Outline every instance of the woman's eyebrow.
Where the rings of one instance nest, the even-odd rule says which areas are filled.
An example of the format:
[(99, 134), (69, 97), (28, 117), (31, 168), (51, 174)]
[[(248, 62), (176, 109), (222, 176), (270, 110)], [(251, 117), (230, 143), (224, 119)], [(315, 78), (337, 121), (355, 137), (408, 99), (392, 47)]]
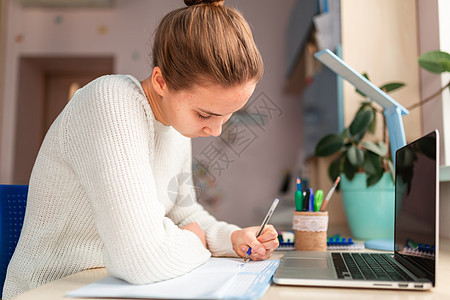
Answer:
[(206, 111), (202, 109), (198, 108), (197, 109), (197, 110), (203, 113), (210, 115), (219, 116), (223, 116), (220, 114), (218, 114)]

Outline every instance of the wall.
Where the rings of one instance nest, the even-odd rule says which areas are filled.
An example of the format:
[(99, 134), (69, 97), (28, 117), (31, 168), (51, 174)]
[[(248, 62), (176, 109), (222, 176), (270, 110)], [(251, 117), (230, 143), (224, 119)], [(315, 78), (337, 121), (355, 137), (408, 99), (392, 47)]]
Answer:
[[(449, 1), (433, 0), (418, 0), (419, 38), (419, 48), (420, 54), (430, 51), (440, 49), (443, 51), (450, 52), (450, 40), (449, 36), (450, 21), (446, 14), (448, 13), (450, 6)], [(450, 127), (448, 117), (450, 110), (450, 94), (447, 88), (445, 91), (423, 106), (424, 132), (430, 131), (436, 128), (440, 130), (441, 143), (440, 152), (441, 165), (445, 166), (449, 170), (450, 160)], [(446, 180), (441, 180), (440, 187), (440, 235), (450, 239), (450, 222), (447, 216), (450, 212), (450, 181)], [(425, 99), (437, 91), (449, 81), (450, 77), (450, 73), (437, 74), (431, 73), (422, 69), (420, 70), (422, 99)], [(441, 172), (447, 171), (441, 168)], [(431, 118), (426, 116), (433, 116)]]
[[(5, 67), (4, 69), (5, 61), (5, 55), (2, 55), (5, 53), (6, 27), (7, 5), (7, 0), (0, 0), (0, 124), (2, 124), (3, 116), (3, 105), (4, 101), (2, 92), (4, 87), (4, 81)], [(0, 154), (1, 152), (1, 142), (0, 144)], [(0, 130), (0, 139), (1, 137), (1, 128)]]
[[(448, 17), (448, 13), (450, 10), (450, 1), (439, 0), (439, 20), (440, 50), (450, 53), (450, 20)], [(445, 163), (447, 170), (450, 169), (450, 118), (448, 117), (450, 114), (450, 92), (448, 88), (442, 93), (442, 108), (443, 127), (444, 129), (442, 133), (445, 151), (444, 158), (445, 156)], [(441, 197), (441, 219), (440, 226), (441, 234), (447, 238), (450, 238), (450, 222), (448, 216), (450, 212), (450, 181), (441, 182), (441, 189), (440, 193)], [(443, 86), (449, 82), (450, 78), (450, 72), (441, 74), (441, 86)]]
[[(430, 51), (435, 50), (440, 48), (439, 37), (440, 33), (439, 24), (438, 0), (417, 0), (418, 10), (418, 29), (419, 55)], [(423, 132), (429, 132), (437, 128), (441, 132), (440, 159), (441, 163), (445, 164), (445, 150), (444, 152), (445, 139), (442, 135), (443, 131), (443, 105), (441, 95), (437, 95), (433, 100), (423, 105), (422, 109), (423, 111)], [(421, 81), (420, 85), (421, 93), (421, 99), (425, 99), (440, 89), (441, 85), (440, 75), (432, 73), (420, 68), (420, 75)], [(434, 116), (431, 118), (426, 116)]]
[(0, 182), (6, 183), (11, 181), (12, 172), (12, 163), (14, 159), (14, 145), (16, 117), (15, 113), (17, 97), (19, 61), (20, 55), (35, 56), (52, 56), (72, 55), (76, 56), (91, 55), (110, 55), (115, 57), (115, 69), (116, 73), (134, 74), (137, 78), (142, 78), (149, 73), (150, 68), (147, 57), (150, 36), (159, 19), (168, 11), (178, 6), (178, 1), (164, 1), (162, 5), (154, 5), (161, 2), (140, 0), (128, 1), (116, 1), (116, 7), (111, 9), (43, 9), (35, 8), (23, 9), (17, 0), (8, 0), (8, 11), (5, 72), (3, 96), (3, 117), (1, 129), (0, 160), (2, 162), (0, 170)]
[[(450, 2), (446, 0), (439, 0), (439, 28), (440, 49), (445, 52), (450, 53), (450, 20), (448, 16), (448, 12), (450, 11)], [(450, 166), (450, 120), (448, 117), (450, 114), (450, 89), (446, 88), (442, 93), (442, 108), (443, 128), (446, 130), (442, 132), (444, 140), (445, 150), (445, 165)], [(443, 86), (450, 81), (450, 72), (446, 72), (441, 74), (441, 86)]]
[[(263, 124), (254, 118), (248, 118), (249, 123), (245, 126), (253, 139), (237, 152), (223, 144), (223, 140), (215, 139), (214, 143), (221, 143), (222, 150), (229, 155), (232, 161), (221, 174), (216, 174), (216, 186), (219, 192), (219, 201), (211, 204), (210, 209), (214, 210), (218, 217), (242, 226), (260, 223), (268, 207), (278, 193), (282, 175), (294, 164), (301, 139), (301, 106), (299, 101), (283, 94), (282, 89), (287, 68), (286, 57), (286, 38), (285, 34), (289, 16), (294, 0), (284, 1), (283, 6), (271, 1), (252, 0), (244, 1), (230, 0), (225, 3), (241, 10), (253, 28), (255, 39), (261, 51), (265, 64), (265, 74), (250, 101), (248, 111), (255, 115), (264, 113), (268, 116)], [(183, 6), (183, 1), (117, 0), (115, 7), (103, 9), (24, 9), (14, 0), (9, 0), (8, 5), (7, 33), (4, 88), (1, 92), (3, 97), (0, 139), (0, 183), (11, 183), (12, 173), (12, 164), (16, 152), (14, 148), (19, 68), (19, 60), (21, 56), (82, 56), (103, 55), (114, 56), (114, 73), (131, 74), (142, 80), (149, 74), (151, 66), (148, 56), (151, 44), (150, 37), (161, 17), (171, 10)], [(194, 157), (201, 159), (206, 146), (211, 144), (211, 139), (194, 139)], [(294, 205), (288, 200), (287, 205)]]
[[(417, 9), (415, 0), (399, 0), (395, 1), (385, 0), (369, 1), (341, 0), (342, 45), (343, 59), (357, 71), (362, 73), (367, 72), (371, 80), (378, 86), (390, 81), (400, 81), (406, 83), (406, 87), (392, 93), (392, 97), (403, 106), (407, 107), (420, 101), (419, 68), (417, 61), (418, 54), (417, 25)], [(403, 117), (406, 139), (409, 142), (422, 135), (422, 128), (421, 107), (410, 111), (409, 115)], [(352, 119), (362, 99), (348, 82), (344, 82), (344, 109), (345, 121), (347, 126)], [(381, 136), (382, 119), (378, 116), (379, 136)]]
[(27, 184), (37, 155), (45, 135), (50, 126), (65, 106), (68, 100), (68, 96), (71, 84), (76, 83), (80, 87), (102, 75), (113, 73), (113, 57), (60, 57), (27, 57), (21, 56), (19, 64), (19, 70), (18, 91), (16, 101), (16, 111), (15, 142), (14, 160), (12, 182), (19, 184)]

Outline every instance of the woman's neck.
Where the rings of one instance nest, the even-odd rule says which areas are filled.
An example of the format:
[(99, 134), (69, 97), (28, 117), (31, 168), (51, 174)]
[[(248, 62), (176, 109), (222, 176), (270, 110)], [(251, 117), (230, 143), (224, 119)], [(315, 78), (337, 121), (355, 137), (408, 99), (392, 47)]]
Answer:
[(165, 117), (165, 116), (162, 109), (162, 97), (154, 91), (152, 84), (152, 78), (151, 76), (142, 81), (141, 83), (146, 96), (149, 102), (154, 115), (157, 120), (163, 124), (167, 126), (171, 125), (170, 124)]

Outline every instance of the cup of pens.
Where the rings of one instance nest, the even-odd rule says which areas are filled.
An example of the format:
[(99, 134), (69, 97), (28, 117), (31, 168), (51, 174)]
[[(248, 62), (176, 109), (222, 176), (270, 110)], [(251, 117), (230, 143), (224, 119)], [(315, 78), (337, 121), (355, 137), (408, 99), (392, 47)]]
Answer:
[(295, 250), (302, 251), (327, 251), (327, 245), (328, 212), (326, 208), (331, 197), (332, 196), (340, 178), (338, 177), (328, 193), (325, 199), (323, 197), (324, 195), (323, 190), (318, 190), (314, 193), (313, 189), (309, 188), (302, 192), (301, 182), (299, 178), (297, 178), (297, 190), (295, 194), (295, 200), (296, 210), (293, 215), (293, 227), (295, 235)]

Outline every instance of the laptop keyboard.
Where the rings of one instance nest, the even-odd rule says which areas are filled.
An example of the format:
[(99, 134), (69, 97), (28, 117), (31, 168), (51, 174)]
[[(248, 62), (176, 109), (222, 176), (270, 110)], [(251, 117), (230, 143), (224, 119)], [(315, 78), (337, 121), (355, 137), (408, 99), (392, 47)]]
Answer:
[(388, 254), (368, 253), (332, 253), (332, 258), (334, 263), (338, 278), (343, 279), (368, 280), (393, 281), (412, 281), (413, 279), (394, 263)]

